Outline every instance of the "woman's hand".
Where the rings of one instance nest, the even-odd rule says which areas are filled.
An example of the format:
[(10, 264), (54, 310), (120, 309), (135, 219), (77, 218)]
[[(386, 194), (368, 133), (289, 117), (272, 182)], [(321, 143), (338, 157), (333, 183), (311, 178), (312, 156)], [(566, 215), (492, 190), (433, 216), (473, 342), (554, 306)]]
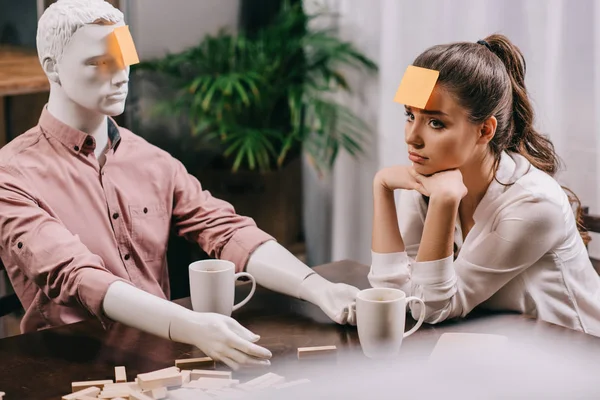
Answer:
[(399, 166), (388, 167), (378, 171), (374, 179), (374, 184), (375, 188), (380, 188), (382, 187), (389, 191), (392, 191), (398, 189), (413, 190), (417, 190), (425, 195), (427, 191), (415, 177), (416, 172), (412, 166), (397, 165)]
[(409, 168), (408, 171), (416, 182), (418, 182), (418, 186), (414, 189), (426, 196), (447, 199), (451, 199), (460, 201), (467, 193), (467, 189), (463, 182), (462, 175), (458, 169), (454, 169), (435, 173), (431, 176), (427, 176), (420, 174), (413, 168)]

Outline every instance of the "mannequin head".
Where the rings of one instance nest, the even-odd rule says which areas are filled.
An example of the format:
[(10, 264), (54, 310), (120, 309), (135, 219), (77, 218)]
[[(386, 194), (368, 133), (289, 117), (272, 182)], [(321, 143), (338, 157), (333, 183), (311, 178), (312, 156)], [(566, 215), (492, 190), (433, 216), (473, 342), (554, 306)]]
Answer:
[(39, 59), (51, 85), (51, 100), (61, 102), (58, 106), (73, 109), (80, 109), (85, 112), (113, 116), (123, 113), (128, 89), (129, 67), (122, 67), (109, 52), (109, 36), (116, 27), (124, 25), (123, 13), (104, 0), (58, 0), (45, 11), (38, 23), (37, 44)]

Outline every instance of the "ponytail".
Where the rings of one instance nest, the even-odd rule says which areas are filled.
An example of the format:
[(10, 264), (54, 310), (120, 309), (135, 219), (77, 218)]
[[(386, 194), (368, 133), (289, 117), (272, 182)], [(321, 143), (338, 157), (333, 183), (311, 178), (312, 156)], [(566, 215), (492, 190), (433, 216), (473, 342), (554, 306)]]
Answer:
[(560, 169), (560, 161), (550, 140), (535, 130), (533, 126), (534, 116), (533, 108), (529, 99), (525, 85), (525, 77), (526, 65), (523, 55), (520, 50), (503, 35), (494, 34), (484, 39), (489, 45), (489, 49), (502, 61), (508, 73), (512, 88), (512, 125), (510, 130), (512, 134), (507, 144), (507, 150), (521, 154), (534, 166), (552, 176)]

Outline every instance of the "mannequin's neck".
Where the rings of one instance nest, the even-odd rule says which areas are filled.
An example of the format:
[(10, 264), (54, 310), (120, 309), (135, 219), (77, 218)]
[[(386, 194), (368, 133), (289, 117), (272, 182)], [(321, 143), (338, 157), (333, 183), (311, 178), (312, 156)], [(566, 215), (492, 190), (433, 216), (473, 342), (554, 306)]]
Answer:
[(51, 84), (50, 94), (48, 104), (48, 110), (51, 115), (63, 123), (71, 127), (93, 136), (96, 142), (96, 148), (94, 152), (98, 158), (104, 151), (108, 143), (108, 123), (107, 116), (87, 109), (74, 102), (67, 96), (59, 85)]

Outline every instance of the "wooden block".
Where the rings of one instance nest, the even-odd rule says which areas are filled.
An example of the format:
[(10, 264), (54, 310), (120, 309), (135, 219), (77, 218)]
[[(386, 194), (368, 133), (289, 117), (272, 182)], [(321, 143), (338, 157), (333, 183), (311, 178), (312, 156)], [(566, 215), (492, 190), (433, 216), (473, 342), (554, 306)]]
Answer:
[(173, 373), (170, 375), (164, 375), (156, 377), (151, 377), (148, 379), (143, 378), (140, 376), (138, 376), (138, 383), (142, 391), (147, 390), (154, 389), (162, 387), (175, 387), (183, 385), (183, 375), (180, 373)]
[(195, 369), (191, 371), (191, 380), (196, 380), (203, 377), (210, 378), (232, 379), (232, 371), (219, 371), (207, 370)]
[(292, 381), (272, 386), (276, 389), (282, 389), (297, 386), (302, 384), (306, 384), (312, 382), (308, 379), (301, 379), (293, 381)]
[(126, 370), (124, 366), (118, 366), (116, 367), (115, 368), (115, 382), (120, 383), (127, 382)]
[(62, 400), (76, 400), (80, 398), (81, 397), (87, 396), (92, 397), (97, 397), (101, 390), (99, 387), (89, 387), (84, 389), (76, 391), (70, 394), (61, 397)]
[(154, 378), (156, 377), (172, 375), (174, 373), (179, 373), (180, 369), (176, 367), (170, 367), (166, 368), (149, 372), (140, 374), (137, 375), (136, 382), (137, 382), (139, 378), (144, 379)]
[(187, 388), (210, 389), (219, 389), (232, 386), (237, 384), (240, 382), (237, 380), (229, 380), (218, 378), (201, 378), (197, 380), (193, 380), (182, 387)]
[(302, 359), (311, 357), (315, 357), (324, 356), (332, 354), (336, 354), (337, 350), (336, 346), (330, 346), (308, 347), (298, 348), (297, 353), (298, 359)]
[(97, 397), (101, 399), (112, 399), (116, 397), (127, 397), (133, 392), (131, 389), (127, 388), (121, 388), (123, 389), (115, 390), (103, 390)]
[(96, 387), (102, 389), (103, 389), (104, 385), (114, 383), (113, 380), (99, 380), (95, 381), (86, 381), (72, 382), (72, 391), (74, 392), (92, 387)]
[(162, 387), (145, 391), (141, 392), (145, 395), (153, 399), (157, 400), (161, 400), (167, 398), (168, 393), (166, 388)]
[(200, 358), (195, 358), (176, 360), (175, 363), (176, 367), (183, 369), (189, 370), (198, 369), (215, 368), (215, 362), (212, 358), (208, 357), (204, 357)]
[[(0, 400), (2, 400), (5, 395), (5, 392), (0, 392)], [(1, 101), (0, 104), (1, 106)], [(0, 129), (2, 129), (1, 127)]]
[(105, 384), (103, 390), (104, 391), (113, 390), (130, 389), (136, 391), (141, 391), (141, 389), (137, 383), (138, 382), (122, 382), (120, 383)]
[(268, 373), (246, 382), (239, 386), (245, 390), (252, 390), (268, 388), (268, 387), (282, 383), (285, 381), (285, 377), (272, 373)]
[(181, 373), (183, 377), (182, 382), (183, 384), (188, 383), (190, 382), (191, 378), (191, 371), (189, 370), (182, 370)]
[(94, 396), (93, 397), (91, 396), (80, 396), (82, 397), (77, 397), (76, 400), (97, 400), (98, 398)]
[(142, 393), (141, 393), (134, 392), (129, 395), (129, 400), (154, 400), (154, 398), (148, 396)]

